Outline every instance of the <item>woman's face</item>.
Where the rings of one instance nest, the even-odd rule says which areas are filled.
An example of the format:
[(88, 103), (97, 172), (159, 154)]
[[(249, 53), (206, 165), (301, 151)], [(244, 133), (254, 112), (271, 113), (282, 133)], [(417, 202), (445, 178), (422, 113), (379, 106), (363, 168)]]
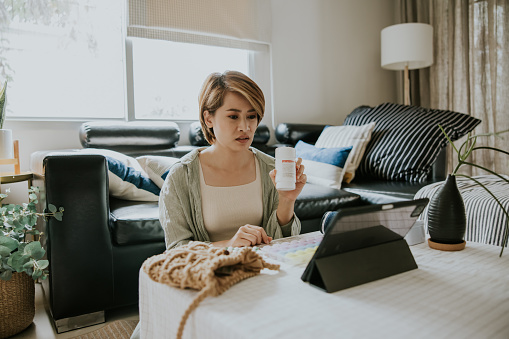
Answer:
[(237, 92), (226, 92), (223, 101), (223, 105), (217, 109), (214, 115), (210, 115), (208, 111), (204, 112), (205, 122), (209, 128), (213, 128), (214, 133), (216, 140), (214, 145), (221, 146), (237, 151), (249, 148), (253, 140), (254, 133), (258, 124), (257, 114), (247, 99)]

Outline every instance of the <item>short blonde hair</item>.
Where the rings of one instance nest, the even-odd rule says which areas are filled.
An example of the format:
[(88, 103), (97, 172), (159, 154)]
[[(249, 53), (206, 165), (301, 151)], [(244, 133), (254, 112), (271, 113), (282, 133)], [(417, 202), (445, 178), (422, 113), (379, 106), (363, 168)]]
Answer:
[(216, 139), (213, 130), (205, 124), (204, 112), (207, 111), (213, 116), (216, 110), (222, 106), (224, 97), (227, 92), (235, 92), (240, 94), (250, 103), (257, 114), (258, 125), (264, 115), (265, 102), (263, 93), (257, 84), (247, 76), (240, 72), (236, 71), (227, 71), (223, 73), (211, 73), (204, 82), (199, 97), (200, 121), (202, 130), (205, 138), (209, 144), (213, 144)]

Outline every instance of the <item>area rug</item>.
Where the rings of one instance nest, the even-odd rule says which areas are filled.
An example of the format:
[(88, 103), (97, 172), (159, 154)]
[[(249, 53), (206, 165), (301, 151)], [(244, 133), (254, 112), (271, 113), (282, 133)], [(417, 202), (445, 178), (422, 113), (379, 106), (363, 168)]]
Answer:
[(97, 330), (78, 336), (71, 338), (72, 339), (103, 339), (107, 338), (124, 339), (129, 339), (135, 328), (138, 323), (138, 320), (118, 320), (113, 322), (112, 322)]

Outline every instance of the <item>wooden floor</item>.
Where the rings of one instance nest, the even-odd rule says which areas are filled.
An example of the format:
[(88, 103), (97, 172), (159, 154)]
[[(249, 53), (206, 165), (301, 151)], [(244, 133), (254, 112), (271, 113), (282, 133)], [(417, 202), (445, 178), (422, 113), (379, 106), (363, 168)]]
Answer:
[[(35, 313), (34, 322), (24, 331), (14, 336), (10, 337), (10, 339), (18, 339), (22, 338), (27, 339), (65, 339), (70, 338), (96, 330), (106, 325), (106, 323), (63, 333), (57, 334), (55, 329), (49, 316), (49, 307), (45, 299), (41, 284), (37, 283), (35, 285)], [(139, 318), (137, 305), (108, 312), (106, 316), (107, 323), (110, 322), (122, 319), (129, 320), (138, 320)]]

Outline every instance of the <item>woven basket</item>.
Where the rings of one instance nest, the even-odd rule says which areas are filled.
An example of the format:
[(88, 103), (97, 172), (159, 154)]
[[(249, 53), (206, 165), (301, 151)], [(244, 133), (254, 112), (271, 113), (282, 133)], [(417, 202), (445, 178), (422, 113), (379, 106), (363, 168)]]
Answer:
[(8, 281), (0, 280), (0, 339), (9, 337), (22, 331), (28, 327), (33, 321), (35, 313), (35, 287), (34, 280), (25, 273), (13, 273), (12, 278)]

